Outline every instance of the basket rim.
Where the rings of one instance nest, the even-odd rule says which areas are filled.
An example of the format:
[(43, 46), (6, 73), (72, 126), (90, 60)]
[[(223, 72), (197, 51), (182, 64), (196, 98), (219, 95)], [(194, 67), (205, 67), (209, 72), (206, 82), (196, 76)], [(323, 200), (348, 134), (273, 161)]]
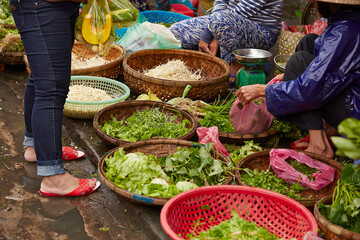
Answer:
[(183, 238), (179, 237), (170, 227), (167, 220), (167, 216), (170, 211), (171, 207), (176, 204), (180, 203), (185, 200), (201, 195), (212, 193), (218, 193), (223, 192), (245, 194), (251, 194), (264, 197), (271, 196), (276, 198), (281, 201), (290, 203), (297, 209), (299, 214), (303, 215), (303, 217), (307, 219), (311, 229), (309, 230), (312, 231), (317, 232), (318, 226), (317, 222), (315, 218), (311, 212), (304, 206), (295, 200), (291, 198), (281, 194), (271, 191), (259, 188), (251, 187), (247, 186), (231, 185), (220, 185), (215, 186), (209, 186), (201, 187), (184, 192), (177, 195), (170, 199), (164, 206), (161, 211), (160, 216), (160, 222), (162, 227), (167, 234), (171, 239), (178, 240), (183, 240)]
[(94, 102), (88, 101), (78, 101), (70, 100), (66, 99), (66, 103), (70, 104), (83, 105), (99, 105), (115, 103), (126, 99), (128, 98), (130, 94), (130, 90), (128, 86), (123, 83), (120, 82), (115, 80), (103, 77), (91, 76), (81, 76), (77, 75), (75, 76), (71, 76), (71, 80), (85, 79), (92, 80), (99, 80), (104, 82), (111, 83), (118, 86), (122, 87), (126, 91), (124, 95), (118, 98), (113, 99), (109, 100), (99, 101)]
[[(342, 227), (342, 226), (335, 224), (331, 222), (322, 215), (319, 210), (319, 203), (331, 202), (332, 202), (332, 197), (328, 196), (317, 201), (314, 207), (314, 215), (317, 222), (321, 229), (321, 226), (325, 227), (328, 231), (331, 229), (337, 228), (341, 234), (343, 233), (347, 233), (350, 235), (355, 235), (355, 237), (359, 237), (360, 239), (360, 234), (347, 229)], [(335, 233), (331, 231), (331, 233), (335, 234)]]
[[(146, 49), (144, 50), (140, 50), (129, 54), (124, 57), (123, 62), (123, 67), (124, 71), (128, 72), (128, 74), (145, 82), (161, 84), (162, 86), (181, 87), (186, 87), (186, 85), (194, 85), (198, 86), (207, 85), (205, 86), (221, 83), (227, 80), (230, 75), (230, 66), (223, 60), (212, 55), (197, 51), (185, 49)], [(193, 81), (171, 80), (158, 78), (147, 76), (140, 72), (131, 68), (128, 64), (128, 59), (138, 55), (142, 56), (145, 55), (152, 55), (155, 53), (161, 53), (165, 55), (171, 55), (175, 54), (180, 55), (189, 55), (200, 56), (205, 59), (216, 62), (222, 66), (227, 70), (223, 75), (213, 79), (204, 81), (205, 80)]]
[[(94, 127), (96, 133), (100, 136), (100, 134), (104, 134), (108, 139), (104, 140), (103, 138), (102, 140), (107, 142), (113, 145), (121, 145), (129, 143), (133, 144), (140, 141), (133, 142), (122, 140), (123, 139), (113, 137), (107, 134), (101, 130), (98, 122), (101, 115), (105, 112), (114, 109), (112, 108), (116, 108), (120, 105), (125, 105), (125, 107), (129, 107), (133, 106), (142, 105), (156, 107), (156, 105), (165, 106), (171, 108), (169, 109), (174, 109), (179, 110), (182, 114), (183, 115), (187, 116), (190, 121), (193, 125), (189, 132), (184, 135), (177, 138), (175, 139), (184, 138), (194, 135), (199, 123), (197, 121), (193, 115), (187, 111), (179, 108), (171, 104), (170, 104), (163, 102), (154, 101), (146, 100), (128, 100), (126, 101), (120, 102), (107, 106), (96, 113), (93, 119), (93, 129)], [(165, 138), (156, 138), (159, 139), (167, 139)], [(149, 139), (145, 141), (148, 141), (152, 139)], [(145, 140), (140, 140), (143, 141)]]
[[(112, 181), (107, 178), (104, 171), (105, 159), (109, 156), (113, 155), (118, 149), (122, 147), (125, 151), (139, 146), (147, 146), (157, 144), (164, 144), (181, 145), (189, 147), (194, 147), (195, 145), (193, 141), (184, 140), (178, 139), (169, 139), (163, 138), (165, 139), (153, 139), (138, 141), (133, 143), (129, 143), (118, 146), (105, 153), (100, 159), (98, 165), (98, 171), (100, 180), (108, 187), (113, 191), (135, 202), (145, 204), (147, 205), (162, 206), (171, 198), (159, 197), (151, 197), (144, 195), (137, 194), (120, 187), (116, 186)], [(227, 161), (231, 161), (227, 157), (219, 152), (219, 154)], [(116, 190), (122, 191), (120, 192), (126, 193), (124, 194), (120, 193)]]
[(268, 130), (263, 132), (257, 133), (240, 133), (234, 132), (232, 133), (219, 131), (219, 137), (226, 138), (237, 139), (245, 140), (251, 140), (257, 138), (264, 138), (277, 134), (279, 131), (275, 129), (270, 129)]
[[(245, 162), (255, 158), (257, 157), (261, 157), (265, 156), (269, 157), (270, 153), (271, 150), (262, 150), (264, 151), (259, 151), (251, 154), (247, 156), (240, 160), (240, 161), (236, 166), (235, 172), (236, 180), (237, 184), (242, 184), (245, 186), (249, 186), (240, 180), (240, 170), (239, 170)], [(295, 150), (293, 151), (301, 152), (306, 154), (313, 159), (317, 161), (319, 161), (334, 168), (338, 168), (342, 172), (342, 168), (341, 164), (332, 159), (313, 153), (300, 150)], [(305, 206), (308, 207), (312, 207), (315, 205), (316, 201), (319, 201), (319, 198), (314, 198), (312, 199), (298, 199), (294, 200), (299, 202)]]
[(145, 15), (146, 18), (146, 15), (151, 14), (157, 14), (157, 13), (165, 16), (166, 15), (170, 16), (174, 16), (184, 19), (189, 19), (192, 17), (183, 14), (172, 12), (161, 10), (146, 10), (148, 11), (143, 11), (138, 14), (142, 14)]

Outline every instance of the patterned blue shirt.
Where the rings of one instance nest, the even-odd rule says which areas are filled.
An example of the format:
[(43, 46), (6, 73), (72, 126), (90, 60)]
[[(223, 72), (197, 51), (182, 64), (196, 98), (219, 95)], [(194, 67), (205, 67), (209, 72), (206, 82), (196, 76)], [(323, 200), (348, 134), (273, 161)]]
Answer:
[[(215, 12), (223, 10), (228, 10), (233, 11), (247, 19), (251, 20), (258, 23), (262, 25), (277, 35), (280, 33), (280, 20), (282, 12), (283, 4), (283, 0), (215, 0), (214, 7), (212, 12)], [(207, 28), (204, 32), (201, 37), (202, 40), (209, 43), (212, 38), (211, 32)]]

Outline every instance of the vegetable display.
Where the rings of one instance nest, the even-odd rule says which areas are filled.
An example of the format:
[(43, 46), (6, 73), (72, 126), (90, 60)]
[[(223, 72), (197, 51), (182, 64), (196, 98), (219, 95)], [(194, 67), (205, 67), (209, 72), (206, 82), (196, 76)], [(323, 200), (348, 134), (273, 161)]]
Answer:
[(355, 232), (360, 233), (360, 167), (352, 164), (348, 164), (344, 166), (342, 173), (341, 180), (338, 180), (338, 183), (333, 195), (332, 204), (330, 205), (326, 205), (322, 202), (318, 203), (319, 210), (322, 216), (323, 216), (331, 222), (351, 231)]
[(180, 149), (172, 155), (166, 156), (159, 158), (153, 155), (146, 155), (140, 152), (126, 154), (123, 148), (119, 148), (113, 155), (105, 159), (106, 166), (105, 171), (106, 177), (112, 181), (115, 185), (119, 187), (135, 193), (152, 197), (163, 197), (170, 198), (181, 192), (206, 185), (215, 185), (223, 183), (226, 179), (227, 164), (213, 158), (211, 154), (212, 144), (207, 145)]
[(251, 170), (247, 168), (242, 169), (244, 173), (241, 175), (241, 179), (245, 184), (253, 187), (257, 187), (269, 190), (283, 194), (288, 196), (294, 199), (299, 199), (302, 197), (298, 193), (305, 189), (298, 183), (292, 185), (288, 184), (284, 179), (278, 177), (272, 172), (268, 169), (264, 171), (264, 170), (259, 171), (258, 169)]
[(154, 137), (173, 138), (177, 138), (186, 134), (191, 130), (187, 127), (190, 123), (189, 120), (185, 119), (180, 123), (176, 123), (177, 116), (164, 113), (158, 108), (149, 108), (143, 111), (137, 111), (131, 116), (125, 120), (118, 121), (113, 115), (111, 120), (105, 122), (101, 129), (107, 134), (113, 137), (132, 142), (149, 139)]
[(224, 144), (224, 146), (230, 154), (230, 159), (235, 165), (239, 163), (242, 159), (250, 154), (263, 150), (259, 143), (254, 143), (254, 141), (252, 140), (250, 141), (244, 141), (244, 145), (240, 146), (238, 146), (234, 144)]
[(255, 222), (250, 222), (240, 217), (237, 213), (235, 209), (232, 212), (232, 218), (210, 228), (209, 230), (201, 232), (196, 236), (192, 236), (189, 234), (186, 236), (191, 240), (251, 240), (264, 240), (262, 239), (271, 240), (275, 240), (280, 239), (275, 235), (270, 233), (264, 226), (258, 227)]

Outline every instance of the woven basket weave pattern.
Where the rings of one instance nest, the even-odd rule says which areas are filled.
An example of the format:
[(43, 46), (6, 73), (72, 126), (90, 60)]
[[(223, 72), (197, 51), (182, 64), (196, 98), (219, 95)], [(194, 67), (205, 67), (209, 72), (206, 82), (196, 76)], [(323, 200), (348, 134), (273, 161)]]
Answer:
[[(230, 76), (230, 67), (226, 62), (216, 57), (195, 51), (176, 49), (169, 49), (167, 50), (144, 50), (132, 53), (128, 55), (124, 58), (124, 76), (126, 83), (134, 93), (138, 94), (147, 93), (149, 90), (160, 98), (165, 101), (177, 97), (181, 97), (184, 90), (187, 85), (193, 86), (188, 93), (187, 97), (194, 100), (212, 101), (219, 96), (225, 96), (228, 88), (228, 80)], [(150, 77), (143, 74), (143, 70), (151, 69), (159, 65), (164, 64), (173, 59), (181, 59), (191, 69), (195, 71), (201, 68), (201, 80), (197, 81), (182, 81), (168, 80)]]
[(197, 16), (201, 16), (208, 15), (212, 12), (210, 10), (213, 6), (215, 1), (201, 0), (199, 0), (199, 3)]
[[(167, 203), (162, 210), (160, 219), (163, 228), (168, 235), (173, 239), (183, 239), (189, 233), (197, 233), (208, 230), (212, 226), (217, 225), (223, 221), (231, 218), (232, 209), (236, 209), (241, 218), (254, 222), (259, 226), (263, 226), (273, 233), (280, 237), (302, 239), (307, 231), (317, 231), (317, 226), (316, 221), (310, 212), (303, 206), (295, 201), (280, 194), (265, 190), (241, 186), (213, 186), (211, 187), (195, 189), (176, 196)], [(200, 218), (203, 224), (198, 224), (195, 228), (194, 221), (199, 221)], [(202, 206), (209, 206), (209, 209), (203, 211)]]
[(4, 63), (10, 65), (23, 65), (24, 63), (24, 58), (25, 52), (3, 52), (5, 53), (0, 53), (0, 63)]
[[(183, 148), (190, 148), (195, 145), (190, 141), (170, 139), (153, 139), (145, 141), (140, 141), (133, 143), (125, 144), (121, 146), (127, 154), (137, 152), (141, 152), (147, 155), (151, 154), (160, 157), (167, 156), (172, 154), (178, 151), (178, 147)], [(113, 155), (118, 148), (114, 148), (107, 154), (102, 157), (99, 162), (98, 167), (99, 176), (101, 181), (105, 183), (105, 185), (115, 192), (119, 196), (121, 196), (138, 203), (149, 205), (156, 205), (161, 206), (165, 204), (170, 198), (152, 197), (141, 196), (118, 187), (114, 185), (115, 184), (105, 177), (105, 166), (106, 168), (105, 159), (108, 157)], [(226, 162), (230, 160), (220, 153), (216, 153), (216, 159)], [(231, 178), (230, 176), (228, 180), (225, 184), (230, 184)]]
[[(302, 191), (298, 194), (304, 199), (295, 199), (306, 207), (313, 207), (317, 201), (324, 197), (328, 196), (332, 196), (334, 190), (337, 184), (337, 180), (341, 178), (342, 167), (341, 164), (333, 160), (317, 155), (305, 152), (309, 156), (315, 160), (323, 163), (335, 169), (335, 177), (334, 181), (325, 188), (321, 190), (315, 191), (310, 189)], [(270, 164), (270, 157), (268, 151), (262, 151), (260, 152), (254, 153), (248, 156), (241, 160), (237, 166), (237, 168), (248, 168), (252, 170), (256, 168), (260, 170), (265, 170), (269, 168)], [(240, 174), (244, 174), (242, 171), (235, 170), (236, 180), (239, 185), (246, 185), (241, 179)], [(310, 194), (313, 197), (309, 198)]]

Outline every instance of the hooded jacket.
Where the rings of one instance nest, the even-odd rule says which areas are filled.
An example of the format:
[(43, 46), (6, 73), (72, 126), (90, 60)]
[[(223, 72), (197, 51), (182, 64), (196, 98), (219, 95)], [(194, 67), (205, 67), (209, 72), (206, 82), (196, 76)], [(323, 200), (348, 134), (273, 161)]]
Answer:
[(343, 91), (347, 91), (346, 104), (346, 108), (350, 116), (360, 119), (360, 13), (352, 10), (343, 10), (328, 19), (328, 25), (322, 35), (318, 37), (315, 41), (314, 59), (303, 73), (295, 80), (269, 85), (266, 87), (265, 94), (267, 110), (275, 116), (281, 116), (320, 108)]

